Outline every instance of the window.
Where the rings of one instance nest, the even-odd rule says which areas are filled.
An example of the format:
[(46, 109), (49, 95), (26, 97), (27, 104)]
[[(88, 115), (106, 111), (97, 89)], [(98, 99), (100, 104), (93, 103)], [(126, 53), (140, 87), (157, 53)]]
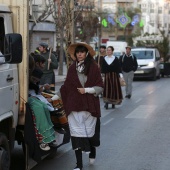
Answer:
[(158, 13), (161, 14), (162, 14), (162, 7), (159, 7), (158, 9)]
[(136, 56), (137, 59), (153, 59), (153, 50), (142, 50), (136, 51), (137, 50), (131, 52)]
[(154, 13), (154, 9), (150, 9), (150, 13)]

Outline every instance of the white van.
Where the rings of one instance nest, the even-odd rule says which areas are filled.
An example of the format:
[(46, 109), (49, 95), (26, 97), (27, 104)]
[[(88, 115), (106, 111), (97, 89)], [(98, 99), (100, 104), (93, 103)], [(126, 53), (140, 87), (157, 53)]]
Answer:
[(134, 54), (136, 56), (138, 64), (138, 68), (135, 73), (135, 77), (139, 78), (142, 77), (151, 78), (152, 80), (156, 80), (156, 78), (160, 78), (160, 54), (158, 50), (159, 49), (153, 48), (135, 48), (131, 50), (132, 54)]
[(106, 47), (110, 46), (114, 47), (114, 56), (118, 57), (119, 58), (126, 50), (127, 42), (121, 41), (107, 41), (106, 46)]

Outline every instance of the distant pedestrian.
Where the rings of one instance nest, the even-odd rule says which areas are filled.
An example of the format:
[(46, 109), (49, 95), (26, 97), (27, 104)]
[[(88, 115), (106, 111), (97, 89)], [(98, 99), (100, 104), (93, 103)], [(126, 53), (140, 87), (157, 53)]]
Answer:
[(102, 45), (100, 46), (100, 50), (99, 54), (95, 59), (95, 60), (97, 63), (100, 69), (101, 69), (104, 58), (106, 55), (106, 46)]
[(134, 73), (137, 69), (138, 65), (137, 60), (134, 54), (131, 53), (131, 48), (132, 47), (128, 46), (126, 48), (126, 53), (119, 58), (120, 63), (124, 79), (126, 83), (125, 92), (126, 90), (126, 95), (125, 97), (130, 99), (132, 95), (132, 84), (134, 76)]
[(45, 66), (43, 70), (43, 75), (40, 82), (41, 85), (48, 83), (49, 84), (55, 84), (55, 80), (54, 69), (57, 69), (58, 67), (58, 63), (56, 58), (53, 53), (46, 48), (48, 48), (48, 44), (43, 42), (39, 44), (39, 50), (42, 56), (46, 59)]
[[(95, 52), (91, 46), (85, 43), (76, 43), (69, 46), (68, 52), (74, 61), (74, 62), (69, 68), (66, 80), (60, 90), (62, 99), (66, 113), (68, 117), (68, 121), (70, 129), (72, 144), (72, 146), (75, 151), (77, 161), (77, 165), (73, 170), (82, 170), (83, 164), (82, 155), (82, 151), (89, 153), (89, 160), (92, 165), (96, 157), (96, 147), (100, 145), (100, 115), (101, 117), (100, 108), (100, 104), (98, 95), (103, 91), (103, 84), (99, 68), (98, 67), (93, 58)], [(57, 98), (56, 94), (53, 99)]]
[(108, 46), (107, 49), (107, 56), (105, 56), (103, 61), (102, 68), (102, 73), (104, 73), (105, 74), (104, 85), (103, 99), (105, 104), (105, 108), (108, 109), (108, 104), (112, 104), (112, 108), (115, 108), (115, 105), (117, 105), (121, 104), (122, 100), (123, 100), (122, 91), (120, 84), (119, 78), (120, 76), (123, 77), (123, 76), (121, 73), (121, 69), (120, 64), (118, 58), (114, 56), (113, 51), (114, 53), (114, 49), (112, 46)]
[(39, 48), (38, 46), (34, 52), (36, 54), (40, 54)]

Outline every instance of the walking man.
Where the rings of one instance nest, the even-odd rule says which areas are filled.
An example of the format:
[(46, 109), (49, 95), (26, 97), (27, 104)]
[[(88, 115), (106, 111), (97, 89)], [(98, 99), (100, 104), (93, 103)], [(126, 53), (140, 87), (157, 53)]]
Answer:
[(126, 83), (126, 87), (125, 88), (126, 92), (126, 96), (125, 97), (130, 99), (132, 95), (132, 84), (134, 76), (134, 73), (137, 69), (138, 65), (136, 57), (131, 53), (131, 48), (132, 47), (128, 46), (126, 48), (126, 53), (120, 57), (120, 63), (122, 70), (123, 76)]
[(48, 84), (55, 84), (55, 77), (54, 72), (53, 70), (58, 68), (58, 64), (57, 59), (52, 52), (48, 51), (48, 44), (43, 42), (39, 44), (39, 50), (41, 54), (45, 59), (46, 60), (45, 63), (45, 67), (43, 69), (43, 75), (40, 82), (41, 85)]

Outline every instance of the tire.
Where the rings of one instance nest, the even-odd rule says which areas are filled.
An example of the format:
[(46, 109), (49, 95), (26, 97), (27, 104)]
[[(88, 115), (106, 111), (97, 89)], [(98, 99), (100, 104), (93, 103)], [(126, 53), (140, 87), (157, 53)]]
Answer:
[(156, 71), (155, 69), (152, 79), (154, 81), (156, 81), (156, 77), (157, 79), (156, 75)]
[(7, 138), (4, 134), (0, 133), (0, 170), (9, 170), (10, 168), (10, 153), (9, 146)]
[(160, 73), (157, 77), (157, 79), (160, 79), (161, 75), (160, 77)]

